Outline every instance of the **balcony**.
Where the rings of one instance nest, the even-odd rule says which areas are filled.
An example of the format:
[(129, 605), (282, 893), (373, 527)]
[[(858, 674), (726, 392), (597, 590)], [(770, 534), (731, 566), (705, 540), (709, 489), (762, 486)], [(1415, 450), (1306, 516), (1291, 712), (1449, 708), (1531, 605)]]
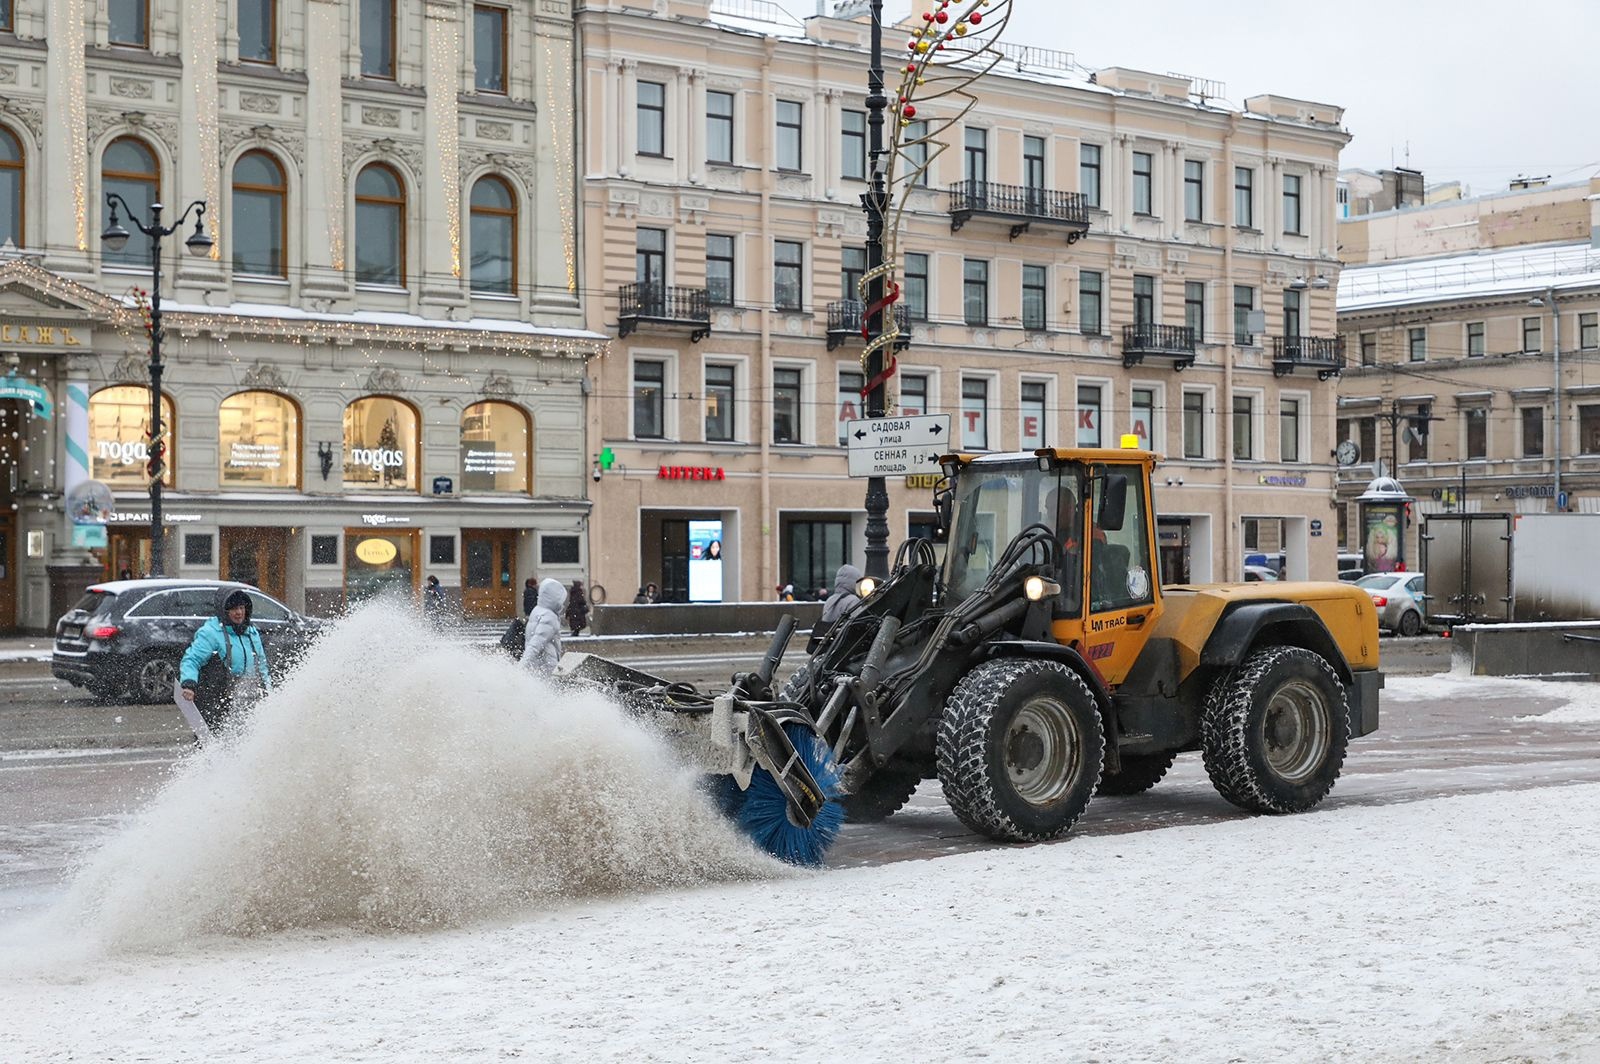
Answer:
[[(854, 338), (861, 338), (865, 305), (861, 301), (848, 300), (827, 304), (827, 350), (832, 351)], [(893, 309), (899, 332), (892, 346), (897, 351), (910, 347), (910, 328), (908, 308), (904, 303), (896, 303)]]
[(697, 342), (710, 334), (711, 330), (708, 290), (704, 288), (685, 288), (652, 283), (633, 283), (620, 288), (620, 305), (619, 338), (625, 338), (639, 329), (641, 324), (689, 328), (691, 342)]
[(1182, 370), (1195, 362), (1196, 342), (1194, 330), (1187, 326), (1165, 325), (1145, 322), (1123, 326), (1122, 343), (1124, 367), (1129, 368), (1143, 362), (1146, 357), (1171, 358), (1173, 370)]
[(1339, 337), (1279, 336), (1273, 338), (1273, 369), (1275, 378), (1291, 374), (1298, 368), (1314, 369), (1320, 382), (1341, 375), (1345, 364), (1343, 339)]
[(1019, 187), (966, 179), (950, 186), (951, 205), (950, 210), (952, 232), (958, 232), (972, 216), (980, 215), (1010, 221), (1010, 239), (1015, 240), (1035, 223), (1065, 230), (1068, 244), (1074, 244), (1088, 232), (1090, 224), (1087, 207), (1082, 194), (1031, 187)]

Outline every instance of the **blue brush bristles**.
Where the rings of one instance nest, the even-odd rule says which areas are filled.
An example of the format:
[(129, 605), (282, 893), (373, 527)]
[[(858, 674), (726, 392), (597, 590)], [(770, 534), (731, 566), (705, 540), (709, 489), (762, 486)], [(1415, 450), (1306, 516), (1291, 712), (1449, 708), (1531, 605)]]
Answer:
[(786, 799), (771, 775), (759, 767), (755, 770), (737, 815), (738, 823), (757, 845), (786, 863), (811, 867), (820, 866), (827, 851), (837, 837), (844, 820), (843, 806), (836, 800), (839, 784), (837, 771), (828, 745), (804, 725), (791, 724), (784, 727), (786, 733), (828, 799), (809, 828), (796, 827), (788, 818)]

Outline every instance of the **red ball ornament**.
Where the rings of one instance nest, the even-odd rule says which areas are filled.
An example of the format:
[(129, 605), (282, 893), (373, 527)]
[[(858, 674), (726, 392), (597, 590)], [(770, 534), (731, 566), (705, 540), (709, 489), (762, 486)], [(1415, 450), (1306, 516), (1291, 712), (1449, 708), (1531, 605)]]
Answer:
[(977, 25), (981, 23), (982, 19), (981, 13), (974, 12), (968, 17), (972, 25)]
[(915, 51), (918, 43), (914, 40), (908, 42), (908, 50)]
[(941, 42), (937, 46), (937, 50), (945, 50), (945, 44)]
[(946, 11), (941, 10), (936, 14), (936, 21), (941, 24), (948, 22), (948, 15)]
[(904, 117), (909, 119), (914, 117), (916, 113), (916, 109), (914, 105), (908, 103), (903, 106), (901, 110)]
[(913, 74), (916, 72), (916, 68), (915, 64), (908, 64), (905, 68), (905, 73), (909, 74)]
[(922, 16), (925, 22), (928, 21), (932, 21), (933, 17), (933, 14), (928, 12), (924, 12)]

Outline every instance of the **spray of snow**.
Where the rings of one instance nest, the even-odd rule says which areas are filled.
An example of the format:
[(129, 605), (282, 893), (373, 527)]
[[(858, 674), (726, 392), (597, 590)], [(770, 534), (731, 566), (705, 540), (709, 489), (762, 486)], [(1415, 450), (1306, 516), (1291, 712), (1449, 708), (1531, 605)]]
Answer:
[(370, 606), (337, 626), (235, 735), (182, 762), (161, 794), (87, 863), (48, 922), (86, 934), (93, 948), (149, 948), (208, 934), (251, 935), (293, 928), (340, 926), (372, 931), (404, 931), (456, 925), (494, 915), (625, 891), (785, 874), (714, 812), (688, 769), (659, 740), (598, 694), (554, 689), (505, 658), (446, 644), (403, 610)]

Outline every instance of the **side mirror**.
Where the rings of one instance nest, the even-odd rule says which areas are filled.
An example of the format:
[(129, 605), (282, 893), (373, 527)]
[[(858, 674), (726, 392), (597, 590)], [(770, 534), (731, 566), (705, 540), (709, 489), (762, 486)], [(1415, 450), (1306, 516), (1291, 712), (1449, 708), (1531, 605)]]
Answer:
[(953, 516), (953, 492), (946, 478), (940, 481), (941, 486), (935, 489), (934, 504), (937, 514), (937, 525), (933, 541), (940, 543), (948, 542)]
[(1104, 531), (1118, 531), (1123, 528), (1126, 508), (1128, 481), (1124, 474), (1105, 474), (1103, 480), (1099, 510), (1095, 524)]

